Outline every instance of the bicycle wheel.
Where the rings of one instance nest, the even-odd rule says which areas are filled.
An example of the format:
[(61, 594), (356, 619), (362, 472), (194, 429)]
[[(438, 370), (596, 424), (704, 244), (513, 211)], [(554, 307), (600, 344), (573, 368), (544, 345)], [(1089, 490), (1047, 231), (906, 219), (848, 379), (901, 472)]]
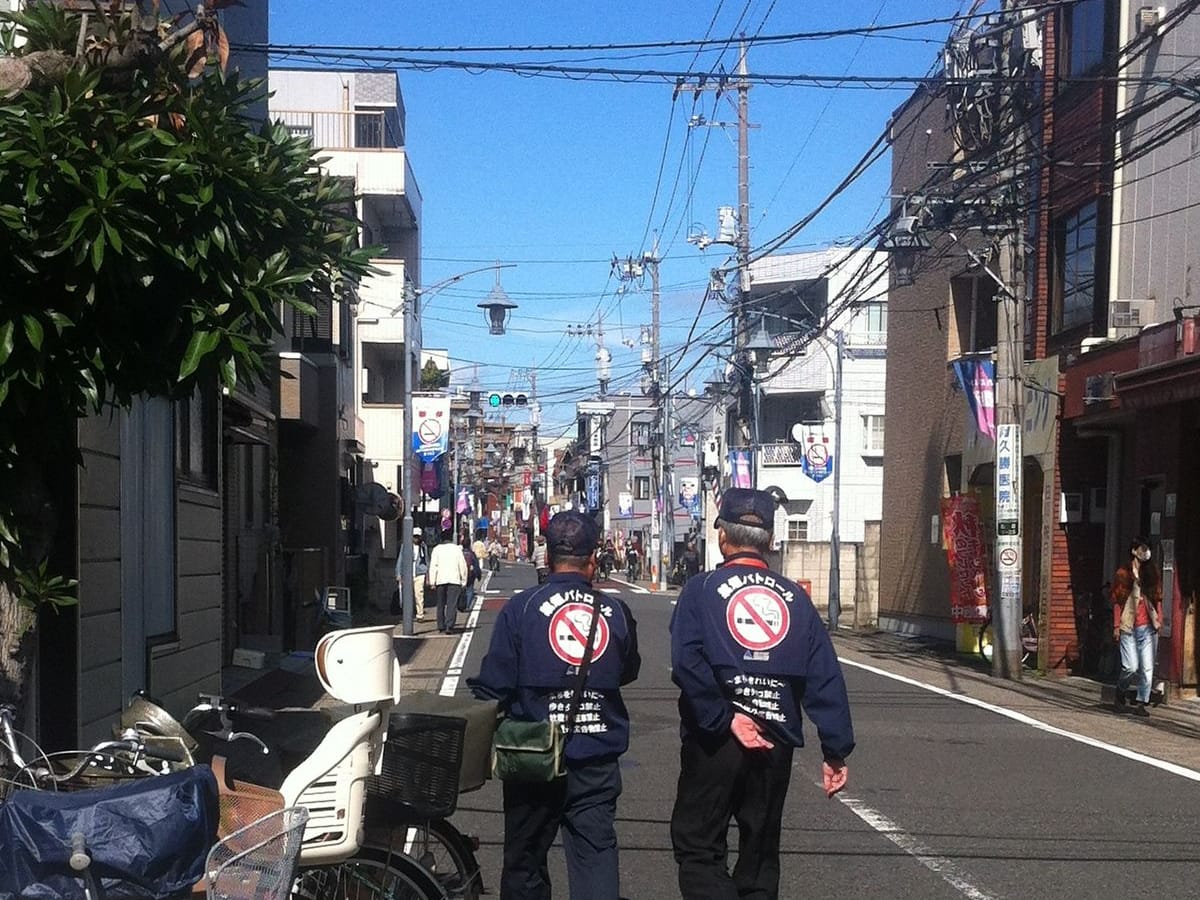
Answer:
[(447, 895), (437, 881), (414, 860), (403, 855), (373, 848), (362, 848), (357, 855), (341, 863), (300, 870), (292, 896), (312, 900), (441, 900), (446, 900)]
[(368, 831), (366, 846), (394, 854), (404, 853), (416, 860), (434, 877), (445, 891), (447, 897), (456, 900), (479, 900), (483, 892), (482, 874), (472, 841), (447, 820), (439, 819), (429, 821), (427, 831), (419, 825), (397, 824), (388, 831)]

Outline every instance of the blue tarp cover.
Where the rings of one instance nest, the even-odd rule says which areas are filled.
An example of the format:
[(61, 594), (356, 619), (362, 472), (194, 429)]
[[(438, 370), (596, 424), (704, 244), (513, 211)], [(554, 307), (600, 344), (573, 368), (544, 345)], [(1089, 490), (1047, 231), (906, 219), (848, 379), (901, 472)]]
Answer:
[(182, 772), (137, 780), (114, 787), (68, 793), (16, 790), (0, 806), (0, 898), (84, 898), (83, 882), (69, 867), (72, 834), (82, 832), (92, 859), (92, 875), (100, 882), (105, 898), (164, 898), (188, 891), (203, 877), (206, 855), (215, 842), (218, 819), (217, 783), (209, 766), (197, 766)]

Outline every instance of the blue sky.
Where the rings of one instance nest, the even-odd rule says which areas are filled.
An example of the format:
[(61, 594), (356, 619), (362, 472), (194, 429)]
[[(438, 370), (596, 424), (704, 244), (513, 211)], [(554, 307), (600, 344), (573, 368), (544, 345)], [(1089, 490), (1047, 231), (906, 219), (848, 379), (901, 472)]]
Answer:
[[(695, 113), (713, 121), (737, 121), (732, 97), (673, 95), (666, 82), (576, 81), (434, 68), (399, 72), (407, 111), (407, 145), (424, 201), (422, 280), (425, 286), (495, 260), (517, 265), (501, 272), (503, 288), (518, 305), (506, 337), (488, 337), (476, 305), (493, 287), (491, 272), (476, 274), (430, 297), (423, 326), (426, 346), (449, 348), (458, 380), (469, 381), (474, 362), (484, 387), (529, 387), (513, 371), (537, 367), (546, 436), (561, 432), (573, 417), (573, 403), (595, 392), (594, 338), (567, 336), (568, 326), (602, 322), (613, 358), (613, 390), (635, 390), (640, 349), (625, 346), (649, 320), (649, 283), (618, 296), (610, 257), (649, 250), (657, 233), (660, 239), (664, 350), (683, 343), (711, 268), (727, 262), (720, 245), (702, 252), (684, 240), (693, 227), (715, 231), (717, 207), (737, 203), (736, 131), (731, 128), (687, 128)], [(400, 3), (393, 0), (276, 0), (271, 7), (271, 43), (440, 47), (619, 43), (727, 37), (740, 31), (773, 35), (961, 14), (968, 0), (846, 0), (833, 4), (738, 0), (734, 2), (480, 2)], [(908, 90), (756, 86), (750, 91), (752, 246), (779, 234), (824, 198), (880, 133)], [(752, 48), (750, 71), (777, 74), (926, 75), (950, 29), (942, 23), (888, 37), (851, 37)], [(789, 245), (799, 250), (851, 238), (863, 231), (886, 204), (889, 161), (885, 157)], [(611, 67), (705, 72), (736, 68), (736, 49), (614, 59), (611, 54), (422, 52), (421, 57), (556, 61)], [(692, 386), (699, 388), (712, 366), (701, 364)], [(715, 322), (724, 311), (708, 308), (703, 321)]]

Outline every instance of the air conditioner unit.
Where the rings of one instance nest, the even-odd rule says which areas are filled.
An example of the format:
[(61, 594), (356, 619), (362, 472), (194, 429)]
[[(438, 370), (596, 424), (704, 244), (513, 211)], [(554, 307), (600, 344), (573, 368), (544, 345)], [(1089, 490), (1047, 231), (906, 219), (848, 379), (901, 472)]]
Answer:
[(1108, 337), (1091, 337), (1082, 339), (1079, 351), (1081, 355), (1090, 351), (1109, 342)]
[(1165, 6), (1143, 6), (1137, 11), (1137, 34), (1156, 33), (1165, 16)]
[(1109, 339), (1119, 339), (1134, 336), (1146, 326), (1153, 323), (1155, 301), (1147, 299), (1139, 300), (1121, 300), (1111, 301), (1109, 305)]

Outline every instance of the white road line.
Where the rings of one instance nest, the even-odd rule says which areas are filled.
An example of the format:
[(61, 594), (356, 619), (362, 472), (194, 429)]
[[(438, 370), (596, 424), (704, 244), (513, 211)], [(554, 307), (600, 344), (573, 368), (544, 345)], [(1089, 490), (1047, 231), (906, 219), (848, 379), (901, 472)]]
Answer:
[(994, 895), (988, 893), (969, 881), (950, 860), (937, 855), (881, 813), (866, 806), (858, 800), (838, 794), (837, 798), (863, 821), (958, 891), (969, 900), (994, 900)]
[(457, 691), (463, 668), (484, 602), (484, 597), (477, 594), (475, 603), (469, 614), (464, 631), (461, 636), (450, 661), (439, 692), (440, 696), (453, 696)]
[(610, 581), (623, 585), (632, 591), (637, 594), (647, 594), (651, 593), (650, 591), (637, 585), (631, 583), (627, 581), (614, 577), (610, 577)]
[(1200, 771), (1143, 754), (1084, 735), (1057, 727), (1012, 710), (872, 666), (861, 662), (839, 657), (842, 664), (866, 671), (989, 711), (1047, 733), (1062, 737), (1137, 762), (1162, 770), (1189, 780), (1200, 782)]

